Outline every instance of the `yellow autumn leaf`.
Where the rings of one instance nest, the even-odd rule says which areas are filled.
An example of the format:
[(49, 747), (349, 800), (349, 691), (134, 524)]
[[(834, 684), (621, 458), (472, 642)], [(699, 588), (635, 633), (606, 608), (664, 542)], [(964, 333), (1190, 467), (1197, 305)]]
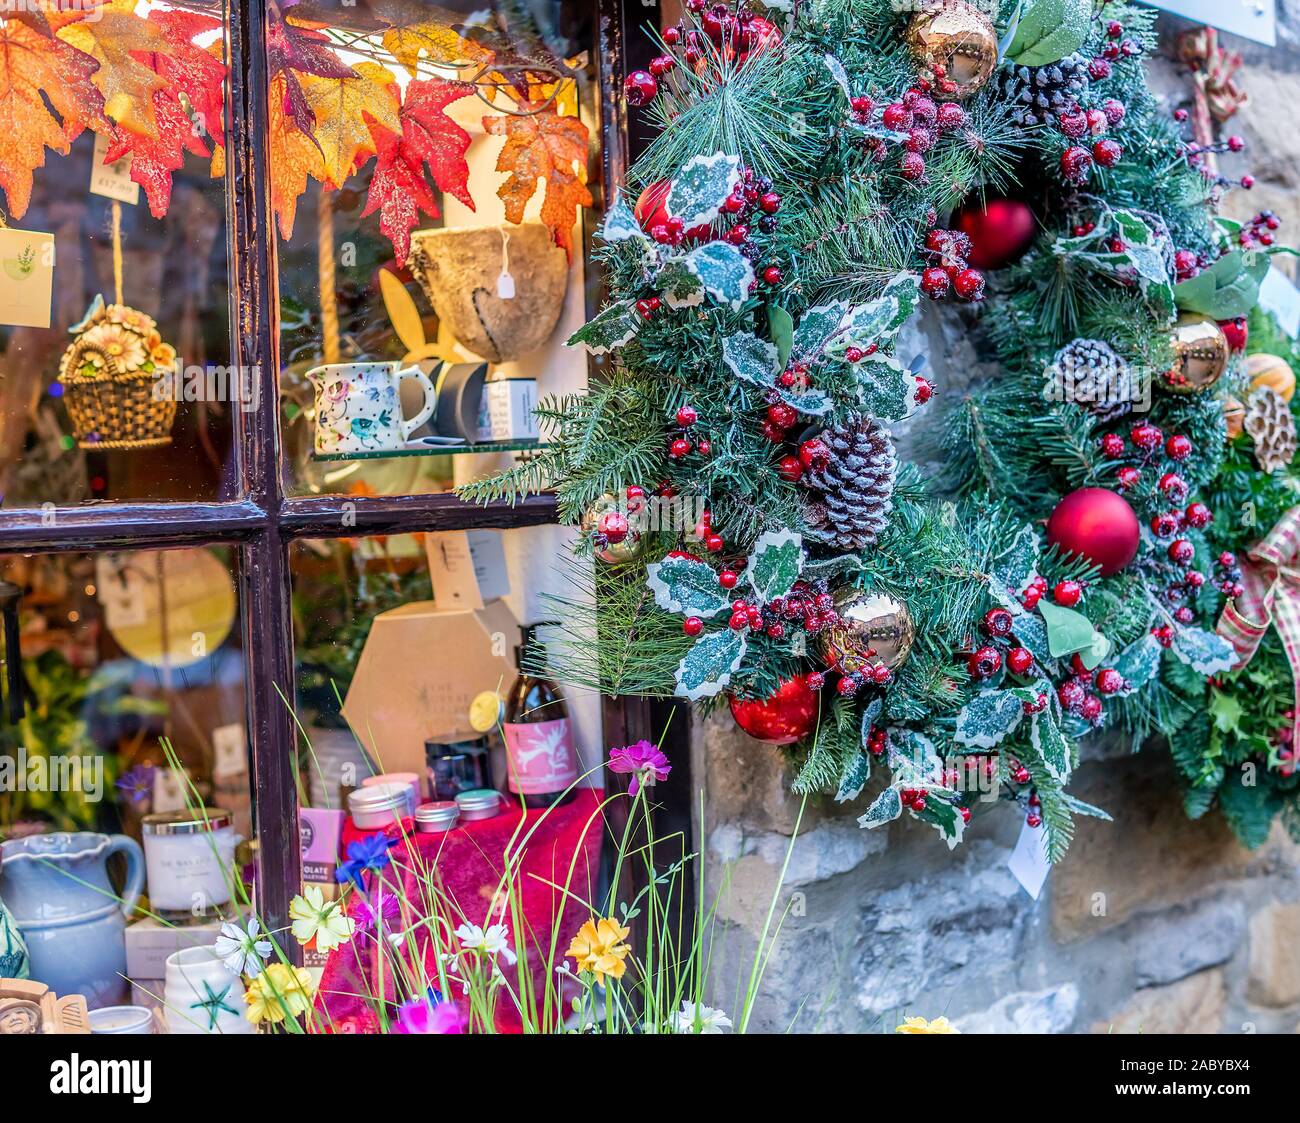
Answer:
[(399, 116), (400, 104), (399, 91), (392, 73), (376, 62), (362, 62), (353, 67), (357, 76), (353, 78), (325, 78), (310, 74), (298, 74), (307, 103), (315, 117), (314, 138), (319, 145), (324, 167), (324, 178), (337, 187), (341, 185), (354, 168), (359, 154), (373, 154), (373, 138), (362, 113), (367, 114), (385, 128), (393, 132), (400, 132)]
[(158, 26), (130, 12), (113, 7), (96, 11), (85, 20), (65, 25), (55, 32), (60, 39), (95, 59), (99, 66), (91, 80), (104, 96), (106, 114), (124, 128), (141, 135), (157, 137), (157, 129), (153, 101), (154, 94), (168, 85), (154, 70), (133, 58), (133, 52), (170, 54), (172, 50)]
[[(324, 181), (326, 177), (321, 151), (315, 145), (282, 110), (285, 94), (284, 75), (277, 75), (270, 84), (269, 145), (268, 154), (272, 205), (282, 238), (287, 239), (291, 236), (295, 220), (297, 200), (306, 189), (309, 176)], [(224, 149), (220, 149), (222, 167), (224, 171)], [(214, 153), (214, 175), (216, 157)]]
[(412, 76), (417, 76), (417, 65), (422, 53), (433, 64), (461, 66), (489, 61), (494, 56), (492, 51), (463, 37), (451, 27), (437, 22), (424, 22), (410, 25), (389, 28), (383, 33), (382, 44), (398, 64), (403, 65)]

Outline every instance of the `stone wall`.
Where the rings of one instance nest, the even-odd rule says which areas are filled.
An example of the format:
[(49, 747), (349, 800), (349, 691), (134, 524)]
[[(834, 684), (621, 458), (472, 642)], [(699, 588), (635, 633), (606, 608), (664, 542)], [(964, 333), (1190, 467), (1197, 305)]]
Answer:
[[(790, 904), (767, 967), (751, 1029), (811, 1031), (891, 1031), (901, 1014), (948, 1015), (966, 1032), (1294, 1032), (1300, 1025), (1300, 853), (1281, 831), (1254, 853), (1239, 847), (1217, 814), (1194, 824), (1184, 817), (1167, 753), (1155, 746), (1138, 755), (1093, 748), (1071, 784), (1074, 794), (1111, 812), (1114, 823), (1083, 819), (1070, 852), (1035, 903), (1006, 867), (1021, 824), (1015, 809), (1001, 803), (976, 816), (963, 845), (950, 854), (930, 827), (907, 820), (867, 833), (854, 822), (863, 807), (809, 799), (802, 816), (776, 752), (743, 736), (725, 713), (697, 728), (695, 774), (706, 789), (706, 822), (701, 833), (709, 882), (719, 904), (713, 1002), (729, 1011), (736, 1009), (788, 855), (777, 913)], [(1284, 218), (1287, 241), (1300, 241), (1300, 138), (1292, 124), (1300, 97), (1300, 1), (1279, 0), (1282, 39), (1275, 50), (1224, 37), (1248, 59), (1240, 81), (1253, 99), (1228, 128), (1247, 137), (1251, 147), (1223, 167), (1228, 175), (1250, 170), (1259, 181), (1253, 193), (1236, 192), (1228, 211), (1241, 216), (1269, 207)], [(959, 393), (982, 373), (960, 324), (946, 311), (926, 316), (902, 351), (926, 351), (944, 393)], [(1170, 61), (1153, 65), (1153, 85), (1177, 102), (1188, 97), (1188, 81)], [(1162, 17), (1168, 46), (1185, 23)]]

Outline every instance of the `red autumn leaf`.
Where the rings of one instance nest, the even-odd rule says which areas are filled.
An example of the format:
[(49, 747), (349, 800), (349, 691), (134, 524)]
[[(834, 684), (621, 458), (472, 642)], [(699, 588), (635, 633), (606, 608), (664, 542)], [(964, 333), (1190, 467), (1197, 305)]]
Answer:
[(410, 248), (410, 232), (416, 224), (421, 210), (434, 219), (441, 214), (425, 176), (426, 165), (435, 185), (474, 210), (474, 204), (468, 190), (468, 166), (465, 154), (472, 138), (443, 112), (448, 104), (475, 92), (470, 84), (434, 79), (408, 83), (399, 116), (400, 134), (379, 124), (368, 114), (364, 115), (376, 147), (376, 164), (362, 216), (380, 212), (380, 230), (392, 241), (399, 265), (405, 261)]
[(164, 39), (172, 49), (170, 54), (154, 53), (147, 63), (162, 77), (167, 80), (173, 94), (178, 92), (184, 94), (202, 126), (218, 145), (224, 144), (223, 112), (224, 106), (224, 85), (227, 69), (219, 55), (194, 43), (197, 36), (221, 29), (223, 23), (215, 18), (195, 13), (177, 10), (153, 9), (147, 18), (162, 29)]
[[(268, 82), (282, 75), (284, 88), (283, 111), (301, 132), (312, 138), (317, 116), (309, 104), (297, 74), (308, 74), (335, 80), (357, 77), (357, 73), (337, 57), (327, 36), (317, 30), (298, 26), (272, 18), (267, 29)], [(282, 107), (272, 105), (272, 112)]]
[(175, 97), (166, 92), (158, 92), (154, 98), (154, 111), (158, 134), (152, 138), (115, 126), (110, 135), (104, 163), (113, 163), (125, 156), (131, 157), (130, 178), (144, 188), (152, 216), (162, 218), (167, 213), (172, 186), (172, 173), (183, 166), (185, 150), (199, 156), (208, 156), (208, 150), (202, 139), (197, 136), (190, 119)]

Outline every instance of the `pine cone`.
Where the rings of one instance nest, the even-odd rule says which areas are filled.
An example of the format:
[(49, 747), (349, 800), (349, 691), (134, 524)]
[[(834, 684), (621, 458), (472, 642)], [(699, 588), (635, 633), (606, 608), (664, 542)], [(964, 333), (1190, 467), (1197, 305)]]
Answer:
[(1047, 396), (1052, 401), (1072, 401), (1096, 415), (1103, 421), (1111, 421), (1128, 414), (1138, 396), (1131, 366), (1103, 340), (1076, 339), (1058, 351), (1049, 372), (1051, 380)]
[(852, 415), (843, 422), (822, 432), (819, 437), (831, 454), (824, 465), (814, 464), (803, 479), (819, 495), (805, 505), (805, 519), (810, 537), (843, 550), (861, 550), (875, 543), (888, 524), (897, 467), (895, 451), (890, 435), (871, 418), (863, 415)]
[(1016, 106), (1014, 121), (1025, 127), (1054, 123), (1057, 116), (1076, 106), (1088, 90), (1087, 60), (1080, 54), (1076, 53), (1051, 64), (1034, 68), (1023, 66), (1010, 67), (1002, 79), (1002, 91), (1005, 98)]
[(1297, 435), (1295, 423), (1286, 400), (1271, 387), (1259, 387), (1251, 396), (1247, 404), (1244, 425), (1245, 430), (1253, 438), (1255, 458), (1264, 472), (1272, 472), (1290, 464), (1297, 450)]

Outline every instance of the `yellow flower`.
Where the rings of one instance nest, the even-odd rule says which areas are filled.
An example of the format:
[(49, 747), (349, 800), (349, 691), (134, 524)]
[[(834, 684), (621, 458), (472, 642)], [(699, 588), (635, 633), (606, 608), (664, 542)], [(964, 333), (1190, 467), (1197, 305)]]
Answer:
[(905, 1019), (904, 1023), (896, 1027), (895, 1033), (910, 1034), (960, 1034), (960, 1030), (945, 1017), (941, 1016), (931, 1021), (921, 1017), (909, 1017)]
[(150, 346), (150, 356), (156, 367), (171, 367), (176, 358), (176, 352), (173, 346), (164, 342), (159, 342)]
[(255, 1025), (265, 1021), (280, 1023), (288, 1017), (297, 1017), (309, 1009), (311, 997), (311, 977), (307, 969), (274, 962), (249, 983), (245, 999), (248, 1004), (247, 1019)]
[(322, 891), (318, 886), (310, 885), (302, 895), (295, 896), (290, 903), (289, 912), (292, 921), (292, 934), (304, 946), (314, 940), (316, 949), (327, 952), (350, 940), (354, 930), (354, 921), (343, 913), (341, 900), (326, 902)]
[(624, 942), (630, 930), (620, 925), (613, 917), (587, 921), (572, 941), (565, 956), (574, 959), (577, 971), (589, 971), (596, 976), (597, 982), (604, 984), (606, 974), (615, 979), (621, 978), (626, 970), (625, 960), (631, 950), (629, 945)]
[(145, 362), (146, 354), (141, 338), (123, 326), (112, 323), (103, 323), (90, 328), (81, 337), (85, 345), (101, 352), (116, 363), (120, 369), (130, 371), (138, 368)]

